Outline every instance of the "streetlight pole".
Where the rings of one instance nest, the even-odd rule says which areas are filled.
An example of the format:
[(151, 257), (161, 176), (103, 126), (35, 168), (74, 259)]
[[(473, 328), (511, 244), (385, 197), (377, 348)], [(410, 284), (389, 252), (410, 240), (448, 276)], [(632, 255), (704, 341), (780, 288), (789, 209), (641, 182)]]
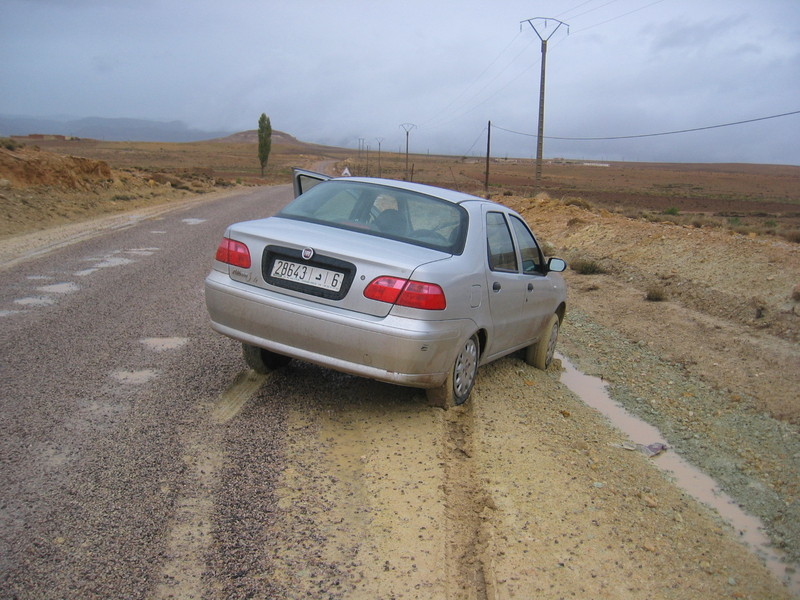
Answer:
[[(535, 190), (538, 191), (540, 186), (543, 155), (544, 111), (546, 62), (547, 44), (549, 40), (563, 24), (569, 30), (569, 25), (559, 20), (539, 17), (522, 21), (520, 24), (527, 22), (535, 32), (541, 41), (541, 51), (542, 55), (541, 66), (539, 107), (536, 166), (535, 177)], [(545, 29), (550, 21), (554, 21), (558, 24), (549, 35), (543, 36), (533, 23), (535, 21), (542, 21)]]

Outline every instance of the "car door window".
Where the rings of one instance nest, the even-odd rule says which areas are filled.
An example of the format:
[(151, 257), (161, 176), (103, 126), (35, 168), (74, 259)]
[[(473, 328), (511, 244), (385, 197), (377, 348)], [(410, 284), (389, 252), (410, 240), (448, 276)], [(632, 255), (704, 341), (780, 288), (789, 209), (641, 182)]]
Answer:
[(530, 274), (540, 272), (542, 260), (538, 246), (532, 234), (524, 222), (520, 219), (512, 215), (511, 220), (512, 225), (519, 246), (523, 269), (523, 272)]
[(510, 230), (504, 215), (498, 212), (487, 212), (487, 246), (490, 269), (494, 271), (518, 272), (518, 266), (516, 254)]

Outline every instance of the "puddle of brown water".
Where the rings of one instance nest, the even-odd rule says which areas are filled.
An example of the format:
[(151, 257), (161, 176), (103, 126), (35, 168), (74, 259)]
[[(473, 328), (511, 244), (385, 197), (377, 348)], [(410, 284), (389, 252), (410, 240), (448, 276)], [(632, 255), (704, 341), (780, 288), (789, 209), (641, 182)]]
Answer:
[[(671, 449), (652, 459), (657, 466), (671, 475), (677, 485), (698, 500), (714, 509), (740, 534), (739, 539), (764, 560), (768, 568), (795, 594), (800, 594), (800, 567), (786, 563), (784, 554), (774, 549), (764, 531), (764, 525), (759, 519), (743, 511), (719, 486), (715, 480), (693, 466)], [(561, 381), (585, 403), (605, 416), (635, 444), (647, 445), (660, 442), (669, 445), (658, 429), (633, 415), (611, 398), (606, 391), (606, 384), (599, 378), (579, 372), (563, 355), (558, 355), (565, 370), (561, 376)]]

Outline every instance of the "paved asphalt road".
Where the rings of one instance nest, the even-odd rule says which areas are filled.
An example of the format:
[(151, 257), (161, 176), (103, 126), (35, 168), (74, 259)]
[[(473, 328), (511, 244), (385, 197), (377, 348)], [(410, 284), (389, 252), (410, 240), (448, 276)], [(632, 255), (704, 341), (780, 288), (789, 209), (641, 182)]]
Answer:
[[(167, 598), (175, 587), (185, 598), (203, 590), (203, 578), (214, 577), (219, 597), (271, 595), (268, 581), (258, 590), (237, 590), (237, 578), (256, 566), (249, 563), (263, 541), (251, 533), (271, 517), (273, 479), (278, 475), (283, 413), (280, 403), (264, 396), (257, 399), (264, 418), (232, 421), (212, 417), (222, 395), (241, 399), (261, 383), (243, 380), (245, 369), (238, 344), (211, 331), (204, 306), (203, 281), (227, 223), (271, 214), (291, 198), (290, 186), (245, 190), (212, 202), (204, 201), (61, 249), (3, 271), (0, 287), (1, 370), (0, 378), (0, 598)], [(209, 509), (208, 487), (215, 489), (214, 512)]]

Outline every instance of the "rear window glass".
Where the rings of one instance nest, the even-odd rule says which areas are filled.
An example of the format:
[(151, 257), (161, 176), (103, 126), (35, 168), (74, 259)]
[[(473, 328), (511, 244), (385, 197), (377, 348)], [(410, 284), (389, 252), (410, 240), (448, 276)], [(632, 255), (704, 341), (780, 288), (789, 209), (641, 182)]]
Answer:
[(298, 197), (281, 211), (278, 216), (314, 222), (377, 236), (389, 238), (458, 255), (463, 249), (468, 217), (466, 211), (458, 205), (430, 196), (387, 186), (349, 181), (336, 180), (322, 182)]

